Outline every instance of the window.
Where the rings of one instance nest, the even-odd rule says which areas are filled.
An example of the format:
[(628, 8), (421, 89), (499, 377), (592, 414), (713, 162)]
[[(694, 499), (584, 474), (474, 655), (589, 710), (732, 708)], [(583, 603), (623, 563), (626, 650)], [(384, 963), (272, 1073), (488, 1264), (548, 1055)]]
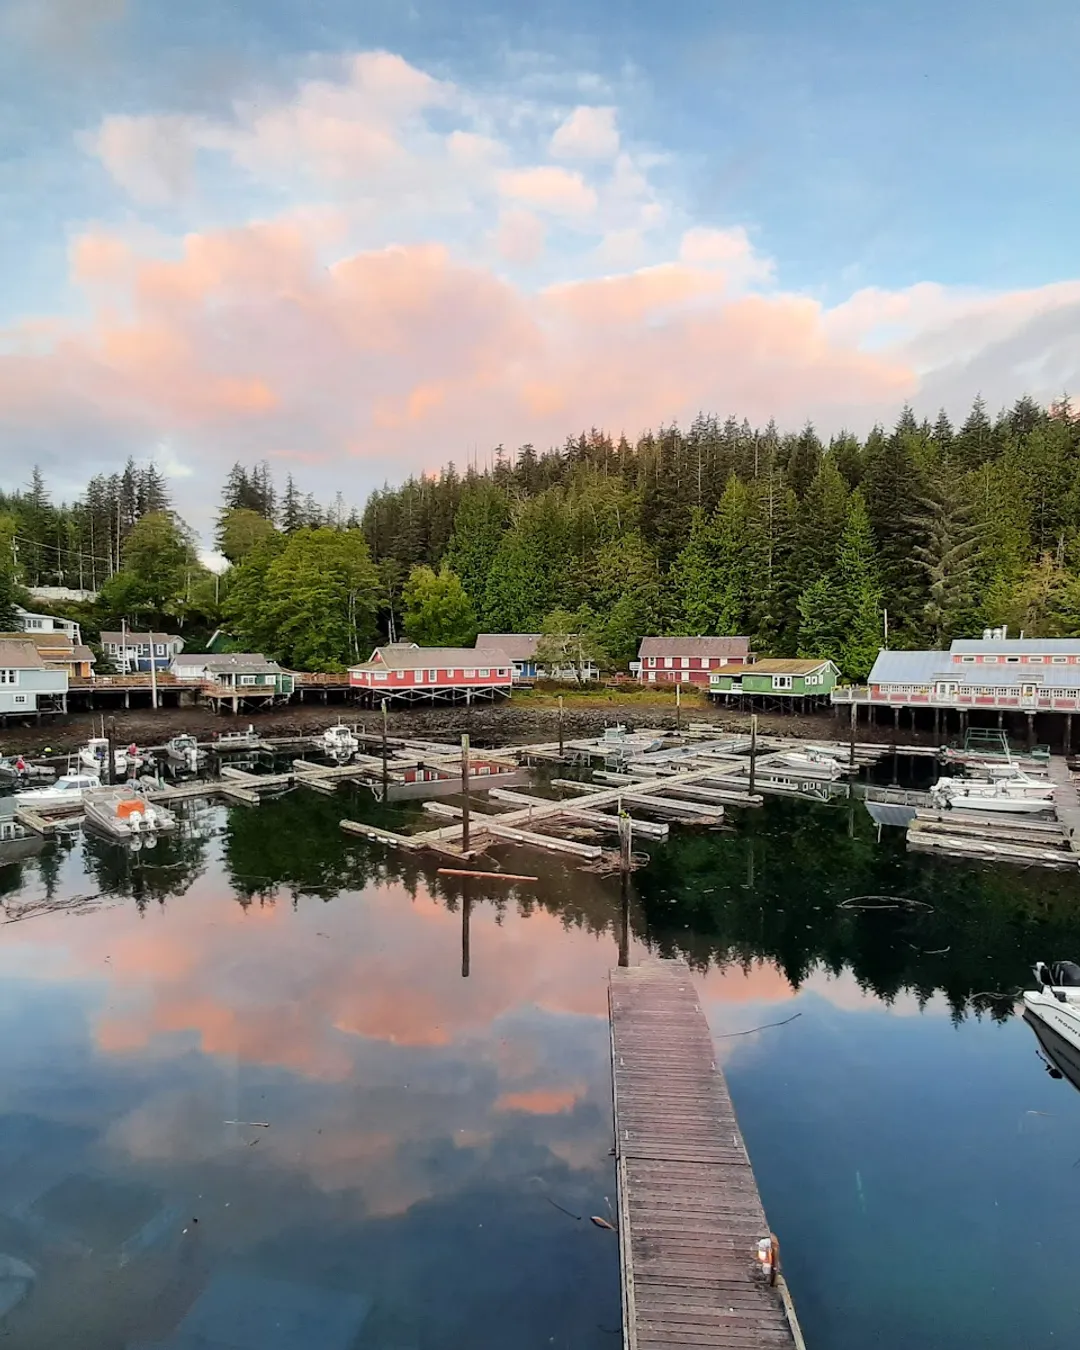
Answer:
[(24, 704), (28, 701), (26, 695), (17, 694), (13, 696), (13, 702), (16, 704)]
[(673, 659), (670, 657), (664, 657), (664, 667), (668, 669), (672, 668), (673, 663)]
[(1019, 663), (1021, 657), (1017, 656), (1006, 656), (1006, 663)]
[(998, 662), (999, 658), (995, 655), (988, 655), (984, 657), (984, 663), (990, 664)]
[(483, 679), (485, 678), (489, 678), (490, 674), (490, 670), (485, 668), (479, 670), (479, 678)]
[(1051, 658), (1053, 664), (1067, 664), (1070, 658), (1066, 656), (1054, 656)]
[(374, 672), (374, 676), (373, 676), (376, 681), (386, 681), (388, 677), (387, 672), (378, 671), (380, 672)]
[(467, 679), (471, 679), (476, 677), (476, 669), (464, 669), (463, 672), (463, 677)]
[(772, 686), (774, 690), (787, 690), (792, 688), (792, 677), (789, 675), (774, 675), (772, 681)]
[(1030, 656), (1029, 659), (1030, 663), (1036, 664), (1040, 664), (1044, 662), (1045, 658), (1042, 656)]
[(164, 644), (156, 644), (156, 654), (159, 656), (164, 656), (166, 651)]
[(0, 669), (0, 684), (16, 685), (18, 682), (18, 671), (11, 669)]
[(646, 663), (650, 667), (655, 668), (656, 664), (656, 657), (648, 657)]
[(428, 679), (433, 682), (436, 682), (438, 678), (438, 673), (439, 673), (437, 669), (428, 669)]
[(259, 677), (255, 675), (241, 675), (238, 682), (242, 685), (254, 685), (259, 683)]
[(501, 668), (496, 670), (496, 675), (500, 678), (505, 678), (509, 672), (505, 668)]
[(688, 657), (682, 657), (681, 660), (681, 665), (683, 669), (688, 669), (690, 665), (690, 661)]
[(961, 661), (965, 663), (974, 663), (976, 658), (972, 655), (965, 655), (961, 657)]

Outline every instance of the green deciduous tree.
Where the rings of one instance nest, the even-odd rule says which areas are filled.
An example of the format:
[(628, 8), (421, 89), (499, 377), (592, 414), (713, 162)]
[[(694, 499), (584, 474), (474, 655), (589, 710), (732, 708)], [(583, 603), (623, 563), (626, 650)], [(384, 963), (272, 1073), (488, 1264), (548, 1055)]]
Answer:
[(578, 682), (586, 680), (590, 662), (598, 668), (606, 664), (607, 657), (602, 644), (601, 627), (592, 611), (586, 606), (582, 606), (575, 612), (557, 608), (545, 617), (541, 637), (537, 646), (537, 662), (551, 672), (571, 672), (571, 678)]
[(192, 582), (198, 578), (202, 570), (197, 558), (193, 535), (168, 512), (155, 512), (142, 517), (132, 528), (124, 544), (122, 568), (106, 581), (101, 590), (101, 605), (105, 612), (115, 617), (148, 620), (169, 616), (183, 618)]
[(468, 646), (475, 642), (477, 634), (477, 621), (474, 607), (458, 576), (444, 563), (438, 572), (423, 565), (413, 567), (403, 590), (405, 637), (424, 646)]
[(264, 515), (248, 508), (238, 507), (225, 512), (218, 525), (217, 540), (219, 551), (233, 564), (240, 562), (255, 546), (275, 533), (274, 524)]

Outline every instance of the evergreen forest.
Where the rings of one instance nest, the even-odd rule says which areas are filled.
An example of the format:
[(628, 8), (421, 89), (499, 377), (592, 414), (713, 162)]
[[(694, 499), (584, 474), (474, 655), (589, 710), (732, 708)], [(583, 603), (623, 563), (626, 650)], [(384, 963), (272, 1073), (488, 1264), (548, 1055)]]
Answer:
[(236, 649), (264, 651), (296, 669), (334, 669), (367, 656), (374, 641), (386, 638), (469, 645), (478, 631), (576, 634), (579, 648), (611, 669), (625, 669), (643, 634), (748, 634), (760, 655), (832, 657), (848, 679), (864, 679), (887, 630), (891, 647), (939, 646), (992, 625), (1042, 636), (1080, 635), (1080, 419), (1065, 398), (1047, 408), (1024, 398), (992, 418), (979, 398), (958, 427), (942, 412), (932, 424), (905, 409), (894, 427), (822, 439), (810, 424), (795, 434), (701, 414), (687, 430), (672, 426), (631, 440), (592, 429), (549, 451), (496, 449), (487, 468), (454, 466), (375, 491), (358, 512), (340, 494), (328, 505), (301, 493), (290, 476), (279, 489), (265, 464), (231, 469), (221, 490), (214, 542), (230, 565), (218, 575), (201, 565), (193, 533), (172, 508), (166, 482), (154, 465), (130, 462), (122, 474), (93, 478), (75, 503), (55, 503), (38, 470), (23, 490), (0, 494), (0, 621), (15, 599), (41, 584), (96, 590), (96, 602), (74, 607), (89, 635), (120, 622), (178, 628), (193, 648), (220, 627)]

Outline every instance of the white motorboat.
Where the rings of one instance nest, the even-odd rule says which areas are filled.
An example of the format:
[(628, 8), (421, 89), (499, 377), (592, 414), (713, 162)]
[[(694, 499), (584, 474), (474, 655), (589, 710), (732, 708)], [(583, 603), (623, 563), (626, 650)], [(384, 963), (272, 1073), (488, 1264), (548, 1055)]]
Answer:
[(842, 775), (843, 769), (835, 756), (825, 751), (810, 749), (804, 752), (792, 751), (779, 756), (772, 760), (770, 765), (762, 765), (766, 769), (772, 765), (797, 770), (801, 773), (810, 774), (816, 777), (837, 778)]
[(180, 733), (165, 743), (165, 751), (168, 758), (178, 762), (187, 767), (194, 768), (206, 757), (206, 752), (200, 749), (195, 737), (186, 733)]
[(1053, 810), (1052, 786), (1040, 795), (1031, 796), (1023, 795), (1023, 787), (1013, 790), (1008, 780), (992, 782), (950, 779), (940, 780), (929, 790), (934, 806), (975, 811), (986, 811), (1017, 814), (1031, 814)]
[[(99, 774), (108, 762), (109, 741), (104, 737), (92, 737), (78, 752), (79, 764)], [(127, 748), (113, 750), (113, 773), (122, 775), (142, 767), (146, 763), (133, 742)]]
[(344, 723), (339, 723), (325, 729), (321, 736), (316, 738), (316, 745), (328, 754), (341, 758), (351, 757), (359, 749), (359, 740)]
[(0, 758), (0, 779), (8, 779), (23, 783), (32, 781), (51, 782), (56, 778), (56, 771), (51, 767), (34, 764), (20, 755)]
[(1018, 770), (1012, 772), (994, 773), (983, 776), (958, 778), (954, 777), (945, 777), (938, 780), (932, 790), (936, 795), (944, 797), (991, 793), (1012, 798), (1036, 800), (1051, 802), (1053, 798), (1054, 786), (1047, 781), (1033, 778)]
[(118, 785), (86, 792), (82, 798), (86, 822), (115, 838), (128, 839), (139, 837), (148, 838), (176, 828), (177, 820), (174, 814), (148, 800), (144, 794), (127, 786)]
[(64, 774), (53, 784), (44, 787), (23, 789), (14, 794), (16, 806), (34, 809), (42, 807), (58, 807), (81, 804), (86, 792), (101, 788), (101, 779), (97, 773), (84, 771)]
[(1038, 989), (1023, 992), (1023, 997), (1026, 1013), (1050, 1029), (1075, 1052), (1080, 1052), (1080, 966), (1068, 961), (1059, 961), (1048, 965), (1040, 961), (1034, 968)]

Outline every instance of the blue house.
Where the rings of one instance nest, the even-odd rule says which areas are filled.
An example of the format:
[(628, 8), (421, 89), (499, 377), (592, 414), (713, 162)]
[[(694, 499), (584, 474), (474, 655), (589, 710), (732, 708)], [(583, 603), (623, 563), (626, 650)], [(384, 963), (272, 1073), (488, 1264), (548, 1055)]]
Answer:
[(174, 658), (184, 649), (184, 641), (180, 636), (162, 633), (127, 631), (113, 632), (102, 631), (100, 637), (102, 648), (120, 673), (150, 672), (152, 662), (157, 672), (167, 672)]
[(571, 681), (583, 680), (590, 681), (599, 679), (599, 669), (592, 660), (588, 660), (580, 671), (571, 661), (562, 667), (556, 666), (549, 670), (537, 657), (537, 649), (542, 637), (541, 633), (513, 634), (480, 633), (477, 638), (475, 645), (478, 650), (495, 650), (510, 658), (514, 683), (529, 682), (538, 678)]

